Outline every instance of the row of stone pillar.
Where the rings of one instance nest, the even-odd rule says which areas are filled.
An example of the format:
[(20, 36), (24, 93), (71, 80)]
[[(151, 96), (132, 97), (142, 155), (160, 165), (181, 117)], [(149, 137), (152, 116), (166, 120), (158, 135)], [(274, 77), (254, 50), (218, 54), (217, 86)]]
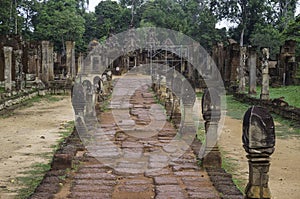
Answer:
[[(24, 83), (24, 79), (25, 79), (23, 71), (22, 58), (22, 50), (15, 50), (14, 52), (12, 47), (5, 46), (3, 47), (4, 55), (4, 77), (5, 91), (7, 92), (11, 92), (13, 89), (12, 72), (14, 66), (15, 68), (15, 89), (18, 90), (24, 89), (25, 84)], [(16, 57), (15, 58), (15, 65), (13, 66), (13, 61), (12, 63), (13, 58), (12, 56)]]
[[(269, 179), (270, 155), (275, 151), (275, 127), (273, 119), (271, 115), (267, 109), (262, 107), (254, 106), (246, 111), (243, 120), (243, 134), (242, 136), (243, 146), (248, 155), (247, 155), (249, 166), (249, 180), (245, 190), (245, 199), (271, 199), (271, 193), (268, 184)], [(221, 159), (217, 144), (218, 134), (218, 127), (221, 113), (220, 104), (220, 98), (217, 91), (214, 89), (206, 89), (202, 98), (202, 112), (205, 123), (205, 127), (206, 135), (204, 155), (202, 159), (204, 167), (208, 167), (221, 168)]]
[[(265, 108), (253, 106), (245, 113), (243, 121), (243, 146), (248, 154), (247, 156), (249, 164), (249, 181), (245, 191), (245, 199), (271, 199), (271, 194), (268, 185), (268, 173), (270, 165), (270, 155), (274, 152), (275, 140), (275, 131), (273, 119), (269, 112)], [(170, 71), (162, 74), (152, 73), (153, 89), (160, 101), (165, 102), (166, 112), (180, 129), (180, 132), (192, 136), (196, 131), (193, 123), (192, 110), (195, 100), (195, 93), (187, 80), (183, 78), (178, 74), (174, 76), (174, 71)], [(205, 90), (202, 99), (202, 114), (205, 121), (205, 133), (206, 131), (205, 148), (199, 156), (202, 161), (202, 165), (206, 168), (221, 168), (222, 160), (217, 144), (218, 136), (219, 123), (221, 116), (221, 99), (217, 90), (213, 88)], [(250, 62), (256, 61), (254, 55)], [(184, 105), (182, 114), (180, 104)], [(178, 118), (182, 124), (179, 126)], [(263, 55), (267, 55), (267, 52), (263, 52)], [(177, 114), (179, 118), (173, 117)]]
[[(14, 90), (23, 90), (25, 87), (25, 74), (23, 70), (22, 58), (23, 54), (22, 50), (13, 50), (13, 47), (5, 46), (3, 47), (4, 55), (4, 79), (5, 89), (8, 93)], [(36, 68), (36, 77), (41, 80), (48, 85), (48, 82), (54, 80), (54, 51), (53, 44), (48, 41), (42, 41), (41, 44), (42, 49), (41, 72), (39, 67)], [(69, 77), (76, 77), (75, 56), (75, 42), (67, 41), (66, 44), (66, 67), (67, 73)], [(12, 72), (15, 71), (15, 88), (13, 88), (13, 78), (12, 80), (13, 75)], [(13, 57), (15, 61), (13, 66)], [(14, 66), (14, 71), (13, 69)]]
[[(255, 48), (248, 48), (248, 53), (246, 47), (241, 47), (240, 50), (240, 66), (238, 70), (239, 70), (239, 92), (241, 92), (245, 91), (246, 82), (245, 71), (246, 61), (248, 66), (249, 72), (249, 89), (248, 93), (251, 95), (256, 93), (257, 71), (257, 53)], [(269, 68), (268, 64), (269, 60), (269, 49), (267, 48), (261, 48), (262, 54), (261, 68), (262, 74), (262, 86), (260, 98), (264, 100), (268, 100), (269, 98)]]
[(83, 80), (83, 76), (81, 82), (75, 83), (73, 88), (72, 91), (72, 102), (75, 113), (76, 116), (81, 117), (94, 117), (96, 116), (95, 111), (95, 106), (99, 101), (100, 98), (103, 99), (111, 94), (112, 90), (112, 84), (111, 72), (102, 75), (102, 77), (98, 76), (98, 75), (93, 78), (92, 82), (88, 79)]

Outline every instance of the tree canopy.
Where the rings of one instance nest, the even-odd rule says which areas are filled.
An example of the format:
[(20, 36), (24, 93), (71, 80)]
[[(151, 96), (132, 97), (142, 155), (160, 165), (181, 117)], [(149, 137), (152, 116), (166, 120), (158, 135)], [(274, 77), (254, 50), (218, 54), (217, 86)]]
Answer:
[[(178, 0), (126, 0), (114, 1), (110, 0), (102, 1), (96, 6), (94, 12), (89, 12), (88, 9), (89, 0), (0, 0), (0, 34), (21, 34), (25, 39), (44, 40), (48, 40), (53, 41), (57, 49), (62, 49), (65, 41), (70, 40), (75, 41), (80, 50), (84, 51), (90, 41), (94, 39), (101, 41), (105, 40), (109, 35), (119, 33), (126, 30), (130, 27), (139, 27), (152, 26), (166, 28), (179, 31), (191, 37), (199, 42), (207, 49), (211, 49), (214, 44), (221, 41), (225, 42), (228, 37), (232, 38), (244, 45), (262, 46), (267, 44), (271, 49), (271, 54), (276, 52), (285, 39), (294, 39), (299, 41), (299, 17), (294, 17), (298, 0)], [(217, 28), (217, 23), (226, 20), (233, 23), (233, 26), (221, 29)]]

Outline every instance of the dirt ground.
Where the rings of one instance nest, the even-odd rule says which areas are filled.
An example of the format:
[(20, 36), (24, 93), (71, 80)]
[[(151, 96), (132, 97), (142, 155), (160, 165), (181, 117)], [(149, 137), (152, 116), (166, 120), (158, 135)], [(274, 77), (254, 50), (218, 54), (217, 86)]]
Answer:
[[(16, 180), (18, 176), (22, 175), (21, 172), (28, 170), (33, 163), (42, 163), (48, 161), (41, 155), (52, 151), (51, 145), (55, 144), (59, 138), (59, 132), (67, 121), (73, 120), (74, 115), (69, 96), (57, 102), (51, 102), (43, 101), (34, 105), (34, 106), (16, 110), (14, 114), (7, 118), (0, 118), (0, 199), (14, 198), (20, 186)], [(276, 148), (271, 160), (270, 175), (270, 180), (269, 185), (274, 199), (282, 199), (287, 198), (292, 199), (296, 199), (300, 198), (300, 138), (293, 137), (283, 138), (278, 137), (276, 141)], [(248, 165), (246, 155), (242, 146), (241, 136), (242, 132), (242, 122), (238, 120), (226, 117), (224, 131), (221, 135), (219, 142), (220, 147), (226, 152), (226, 157), (230, 158), (234, 162), (237, 167), (234, 177), (241, 179), (246, 183), (248, 176)]]
[[(275, 151), (271, 157), (271, 163), (269, 175), (269, 186), (271, 190), (272, 196), (273, 199), (300, 199), (300, 154), (299, 156), (300, 148), (300, 138), (290, 136), (289, 138), (283, 138), (277, 137), (276, 140)], [(234, 177), (240, 179), (245, 183), (247, 183), (248, 177), (248, 164), (245, 151), (242, 146), (242, 121), (226, 117), (225, 122), (224, 129), (219, 140), (219, 145), (225, 153), (225, 156), (229, 158), (235, 163), (233, 163), (237, 168)]]
[(24, 171), (29, 170), (31, 165), (38, 163), (45, 163), (50, 160), (44, 155), (53, 151), (53, 145), (55, 145), (60, 137), (59, 131), (62, 131), (64, 124), (74, 119), (74, 115), (69, 96), (58, 96), (62, 100), (55, 102), (44, 100), (29, 107), (22, 108), (14, 111), (13, 115), (6, 118), (0, 118), (0, 155), (0, 199), (13, 198), (16, 196), (16, 192), (21, 188), (18, 182), (17, 177), (21, 176)]

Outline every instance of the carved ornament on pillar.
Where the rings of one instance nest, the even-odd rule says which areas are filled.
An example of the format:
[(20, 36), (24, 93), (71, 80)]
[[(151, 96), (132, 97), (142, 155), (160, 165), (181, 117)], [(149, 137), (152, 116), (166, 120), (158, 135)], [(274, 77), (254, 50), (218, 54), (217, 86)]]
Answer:
[(11, 47), (4, 46), (3, 48), (4, 52), (4, 57), (5, 67), (4, 74), (5, 90), (7, 92), (11, 92), (12, 90), (12, 52), (13, 48)]
[(22, 89), (24, 88), (23, 81), (23, 73), (22, 56), (22, 52), (23, 54), (22, 50), (16, 50), (15, 52), (14, 50), (15, 60), (15, 70), (16, 76), (15, 74), (16, 89), (17, 91)]
[(253, 106), (245, 113), (243, 121), (243, 134), (242, 138), (243, 142), (243, 146), (245, 150), (248, 154), (247, 156), (249, 165), (249, 181), (245, 190), (246, 199), (270, 199), (271, 195), (270, 190), (268, 186), (268, 180), (269, 178), (268, 173), (270, 165), (270, 155), (274, 152), (275, 140), (275, 130), (273, 118), (270, 114), (266, 109), (261, 107)]
[(261, 49), (262, 53), (262, 83), (260, 99), (265, 100), (269, 100), (269, 48), (265, 48), (265, 47)]
[(217, 144), (218, 134), (218, 125), (221, 115), (221, 101), (220, 96), (217, 90), (212, 88), (210, 89), (206, 89), (203, 95), (202, 100), (202, 111), (203, 117), (205, 121), (205, 126), (206, 138), (205, 145), (206, 143), (204, 154), (201, 154), (203, 162), (202, 162), (204, 167), (208, 167), (221, 168), (221, 164), (222, 164), (220, 152), (219, 152)]

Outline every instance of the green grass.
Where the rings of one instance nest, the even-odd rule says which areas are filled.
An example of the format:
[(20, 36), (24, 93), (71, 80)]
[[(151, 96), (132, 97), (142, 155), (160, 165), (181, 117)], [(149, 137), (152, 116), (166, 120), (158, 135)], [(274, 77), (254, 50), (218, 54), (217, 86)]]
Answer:
[[(300, 95), (299, 97), (300, 91), (300, 86), (281, 86), (283, 87), (278, 87), (276, 88), (270, 87), (269, 94), (270, 92), (270, 99), (281, 98), (279, 97), (284, 97), (284, 101), (288, 102), (290, 106), (300, 107)], [(259, 98), (260, 96), (261, 91), (261, 87), (260, 86), (256, 88), (257, 94), (253, 97)]]
[(60, 148), (61, 143), (63, 143), (65, 139), (71, 135), (74, 129), (75, 124), (74, 121), (70, 121), (65, 124), (64, 123), (64, 128), (63, 130), (58, 132), (59, 136), (60, 134), (60, 139), (59, 139), (57, 144), (51, 145), (51, 148), (53, 148), (54, 152)]
[[(238, 164), (235, 159), (227, 157), (225, 157), (226, 153), (225, 151), (221, 150), (220, 150), (222, 157), (222, 168), (228, 173), (233, 174), (237, 171), (238, 167)], [(246, 180), (241, 178), (237, 178), (233, 176), (232, 179), (237, 188), (243, 193), (244, 193), (244, 189), (246, 186), (247, 181)]]
[[(53, 152), (38, 154), (36, 155), (48, 161), (47, 163), (37, 163), (32, 165), (29, 170), (21, 173), (21, 174), (25, 175), (16, 179), (17, 183), (24, 187), (24, 188), (20, 189), (18, 193), (17, 199), (25, 199), (32, 195), (37, 187), (41, 182), (43, 179), (45, 174), (50, 170), (51, 166), (51, 161), (54, 153), (58, 150), (60, 146), (68, 136), (70, 136), (73, 131), (74, 127), (74, 123), (72, 120), (64, 125), (64, 130), (57, 132), (61, 135), (59, 136), (61, 137), (57, 143), (57, 144), (50, 146), (53, 148)], [(64, 177), (63, 175), (62, 178)]]
[(64, 99), (60, 96), (56, 96), (48, 94), (44, 96), (35, 96), (25, 102), (25, 106), (23, 106), (23, 108), (30, 107), (34, 106), (35, 103), (39, 103), (43, 100), (47, 101), (48, 102), (57, 102)]
[(17, 197), (15, 198), (21, 199), (25, 199), (29, 197), (35, 190), (42, 180), (46, 172), (50, 170), (51, 166), (50, 165), (50, 160), (49, 163), (40, 163), (34, 164), (30, 167), (31, 169), (21, 173), (25, 175), (17, 178), (17, 183), (25, 187), (20, 190)]
[(5, 92), (5, 88), (4, 87), (0, 87), (0, 93), (4, 93)]
[(202, 144), (205, 143), (206, 136), (204, 126), (200, 125), (199, 124), (198, 130), (196, 135), (197, 139), (201, 141)]
[[(295, 122), (295, 121), (284, 119), (284, 118), (280, 116), (275, 114), (271, 114), (274, 120), (275, 124), (275, 130), (276, 136), (280, 137), (281, 138), (287, 138), (290, 136), (300, 136), (300, 125)], [(227, 106), (227, 111), (226, 115), (227, 115), (235, 119), (242, 120), (245, 113), (245, 112), (252, 106), (247, 104), (234, 100), (233, 96), (229, 95), (226, 96)]]
[(234, 99), (232, 95), (227, 95), (226, 98), (227, 107), (226, 105), (227, 110), (226, 115), (227, 115), (235, 119), (242, 120), (245, 113), (251, 106), (247, 104), (245, 104), (235, 100)]
[(112, 96), (112, 93), (110, 94), (106, 97), (105, 97), (103, 102), (102, 100), (102, 102), (99, 107), (100, 107), (100, 111), (102, 112), (106, 112), (110, 110), (110, 106), (109, 108)]
[(43, 99), (45, 99), (49, 102), (57, 102), (63, 100), (63, 97), (59, 96), (58, 96), (47, 94), (47, 95), (40, 97)]

